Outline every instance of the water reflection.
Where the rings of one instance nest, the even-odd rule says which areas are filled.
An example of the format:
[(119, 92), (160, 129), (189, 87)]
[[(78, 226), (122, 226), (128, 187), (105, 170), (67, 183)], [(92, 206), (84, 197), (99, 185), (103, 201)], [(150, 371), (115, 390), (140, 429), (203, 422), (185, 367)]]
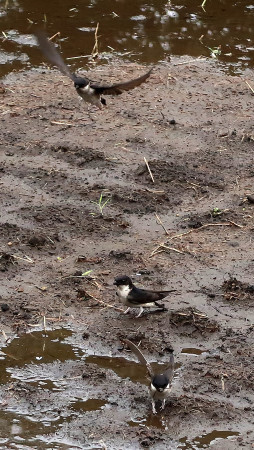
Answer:
[[(94, 31), (98, 21), (100, 25), (100, 52), (106, 52), (114, 50), (122, 55), (128, 52), (128, 57), (139, 62), (152, 63), (169, 58), (170, 55), (181, 55), (186, 54), (196, 57), (201, 55), (210, 56), (209, 48), (221, 46), (223, 51), (219, 59), (231, 65), (235, 64), (240, 68), (248, 66), (252, 68), (254, 48), (252, 37), (254, 6), (247, 0), (238, 1), (222, 0), (218, 2), (207, 0), (205, 12), (201, 7), (201, 0), (186, 0), (183, 5), (181, 0), (166, 2), (162, 0), (153, 1), (113, 0), (105, 2), (98, 0), (83, 1), (77, 0), (74, 5), (72, 0), (35, 2), (31, 0), (6, 0), (1, 2), (0, 11), (2, 23), (1, 51), (10, 57), (0, 58), (0, 63), (7, 63), (3, 69), (1, 65), (1, 76), (15, 68), (27, 67), (41, 64), (42, 58), (39, 51), (33, 46), (34, 42), (31, 35), (35, 23), (41, 27), (46, 27), (48, 34), (52, 35), (60, 30), (62, 41), (62, 50), (65, 57), (75, 57), (90, 54), (94, 44)], [(73, 60), (73, 68), (81, 67), (87, 64), (87, 59)], [(199, 40), (203, 34), (203, 41)], [(16, 58), (11, 57), (15, 53)]]

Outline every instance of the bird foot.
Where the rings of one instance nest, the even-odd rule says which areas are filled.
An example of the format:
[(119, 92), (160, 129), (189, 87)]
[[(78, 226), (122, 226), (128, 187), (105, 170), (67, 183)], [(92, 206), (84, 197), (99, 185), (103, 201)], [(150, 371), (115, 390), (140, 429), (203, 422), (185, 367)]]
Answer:
[(161, 407), (160, 406), (160, 411), (163, 411), (165, 408), (165, 401), (163, 401)]
[(142, 315), (143, 311), (143, 309), (141, 306), (139, 313), (136, 317), (137, 318), (138, 318)]

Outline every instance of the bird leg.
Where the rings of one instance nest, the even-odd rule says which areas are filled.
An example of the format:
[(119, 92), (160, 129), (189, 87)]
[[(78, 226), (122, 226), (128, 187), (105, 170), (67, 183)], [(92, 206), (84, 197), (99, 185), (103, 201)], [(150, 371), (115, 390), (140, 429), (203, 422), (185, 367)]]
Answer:
[(140, 309), (139, 314), (135, 317), (139, 318), (142, 314), (144, 310), (143, 307), (140, 307)]
[(124, 314), (127, 314), (129, 312), (130, 308), (129, 306), (124, 312)]
[(156, 414), (155, 402), (152, 398), (152, 410), (153, 414)]
[(162, 402), (161, 409), (160, 407), (161, 411), (164, 410), (165, 406), (165, 400), (166, 402), (165, 398)]

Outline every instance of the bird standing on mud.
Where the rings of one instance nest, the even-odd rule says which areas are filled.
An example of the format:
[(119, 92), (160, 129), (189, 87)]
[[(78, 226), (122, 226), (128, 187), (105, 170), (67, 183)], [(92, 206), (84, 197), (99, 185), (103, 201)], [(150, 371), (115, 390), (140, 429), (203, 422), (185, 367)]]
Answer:
[(175, 292), (175, 290), (163, 291), (156, 291), (141, 289), (136, 287), (132, 282), (131, 278), (125, 275), (123, 276), (116, 277), (113, 284), (117, 286), (117, 294), (124, 305), (128, 307), (124, 314), (127, 314), (131, 308), (140, 308), (139, 314), (136, 317), (140, 317), (143, 311), (143, 308), (148, 308), (155, 307), (159, 308), (164, 311), (166, 310), (165, 306), (156, 302), (168, 296), (171, 292)]
[(165, 403), (168, 396), (171, 391), (172, 386), (171, 386), (173, 378), (174, 372), (174, 359), (173, 350), (171, 351), (170, 358), (168, 365), (162, 374), (154, 374), (154, 373), (150, 364), (145, 358), (139, 348), (133, 343), (127, 339), (123, 339), (123, 340), (138, 358), (141, 363), (147, 367), (147, 371), (151, 378), (151, 382), (149, 388), (149, 392), (151, 397), (152, 405), (152, 410), (155, 415), (156, 413), (155, 402), (159, 400), (162, 402), (161, 409), (162, 411), (165, 407)]
[(101, 85), (91, 82), (88, 78), (82, 77), (78, 77), (74, 72), (72, 74), (53, 44), (42, 31), (37, 30), (35, 33), (39, 46), (42, 52), (49, 61), (56, 66), (57, 66), (60, 71), (74, 82), (74, 86), (77, 92), (85, 102), (91, 103), (101, 109), (102, 105), (106, 105), (106, 100), (100, 96), (103, 95), (119, 95), (126, 91), (128, 91), (140, 85), (146, 81), (153, 70), (151, 69), (143, 75), (135, 79), (125, 82), (108, 85)]

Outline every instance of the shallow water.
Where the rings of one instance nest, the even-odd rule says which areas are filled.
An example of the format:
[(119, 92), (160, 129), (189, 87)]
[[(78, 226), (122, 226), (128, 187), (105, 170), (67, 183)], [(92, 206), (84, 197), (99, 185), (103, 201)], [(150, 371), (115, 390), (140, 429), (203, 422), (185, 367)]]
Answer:
[[(86, 388), (86, 379), (82, 380), (82, 375), (71, 377), (66, 376), (68, 362), (74, 362), (70, 365), (74, 368), (74, 363), (79, 364), (83, 367), (84, 363), (95, 365), (107, 371), (113, 371), (123, 380), (128, 378), (134, 383), (149, 384), (145, 368), (139, 363), (135, 361), (135, 357), (130, 360), (123, 357), (116, 357), (86, 354), (81, 345), (72, 342), (72, 331), (68, 329), (59, 329), (45, 332), (41, 331), (32, 332), (15, 339), (10, 343), (2, 347), (0, 383), (4, 389), (5, 394), (2, 399), (0, 411), (0, 444), (11, 444), (16, 448), (26, 448), (27, 445), (36, 448), (46, 449), (51, 447), (54, 442), (54, 448), (72, 448), (63, 440), (55, 440), (51, 437), (60, 430), (64, 423), (71, 422), (73, 418), (89, 412), (100, 410), (108, 406), (109, 399), (98, 398)], [(235, 432), (215, 430), (211, 433), (197, 437), (191, 441), (186, 438), (179, 440), (179, 448), (186, 449), (204, 448), (215, 439), (231, 437), (239, 434)], [(158, 429), (167, 430), (169, 425), (162, 412), (154, 416), (149, 408), (146, 415), (139, 417), (132, 417), (128, 423), (130, 427), (137, 426), (154, 427)], [(25, 401), (10, 402), (9, 397), (15, 396), (21, 388), (22, 396), (27, 392), (29, 399), (34, 398), (35, 405), (29, 409)], [(40, 399), (51, 398), (51, 395), (56, 395), (60, 402), (58, 407), (56, 399), (48, 408), (42, 405)], [(165, 366), (161, 364), (152, 363), (154, 370), (160, 372)], [(79, 380), (84, 387), (82, 391), (77, 387), (75, 391), (75, 379)], [(179, 376), (180, 365), (176, 363), (175, 378)], [(69, 380), (74, 380), (74, 387), (69, 385)], [(130, 358), (134, 356), (130, 352)]]
[(215, 443), (215, 442), (219, 442), (220, 439), (229, 439), (239, 435), (240, 433), (232, 431), (221, 431), (215, 430), (211, 432), (206, 434), (204, 434), (196, 437), (192, 440), (185, 438), (180, 439), (181, 444), (179, 444), (178, 448), (181, 449), (197, 449), (211, 447), (209, 446)]
[(196, 58), (202, 56), (211, 57), (212, 50), (221, 46), (221, 54), (217, 59), (225, 65), (227, 71), (237, 73), (247, 67), (253, 68), (254, 56), (253, 29), (254, 4), (247, 0), (236, 1), (224, 0), (217, 2), (206, 0), (205, 9), (201, 9), (202, 0), (170, 1), (166, 2), (161, 0), (153, 1), (116, 0), (104, 2), (97, 0), (84, 1), (78, 0), (74, 3), (70, 0), (62, 1), (59, 8), (59, 2), (48, 1), (36, 2), (29, 0), (5, 0), (1, 2), (0, 11), (3, 32), (0, 43), (0, 75), (2, 76), (15, 69), (35, 67), (42, 63), (43, 57), (35, 46), (35, 41), (32, 34), (35, 27), (45, 28), (49, 36), (61, 32), (61, 46), (64, 57), (69, 59), (73, 69), (87, 67), (88, 60), (86, 56), (91, 54), (94, 44), (95, 25), (99, 22), (99, 49), (101, 58), (97, 62), (107, 62), (114, 53), (134, 61), (150, 64), (169, 59), (171, 55), (189, 55)]
[[(60, 430), (64, 422), (69, 422), (73, 418), (88, 412), (100, 410), (107, 406), (108, 400), (100, 398), (96, 398), (96, 394), (90, 393), (86, 387), (86, 380), (82, 381), (82, 375), (71, 377), (65, 375), (68, 362), (73, 362), (72, 367), (80, 362), (82, 368), (84, 364), (93, 364), (103, 369), (113, 371), (122, 379), (128, 378), (134, 383), (149, 384), (145, 368), (139, 363), (134, 360), (129, 360), (123, 357), (116, 357), (86, 354), (80, 343), (80, 347), (72, 342), (72, 331), (68, 329), (59, 329), (48, 331), (35, 331), (13, 339), (9, 344), (4, 345), (1, 349), (1, 360), (0, 383), (3, 387), (0, 412), (0, 443), (6, 443), (16, 445), (31, 445), (35, 448), (51, 448), (52, 440), (47, 441), (46, 437)], [(165, 423), (149, 412), (148, 417), (139, 418), (136, 423), (151, 425), (165, 429)], [(14, 402), (9, 400), (20, 391), (23, 397), (27, 393), (29, 399), (34, 398), (34, 405), (30, 409), (26, 400)], [(41, 406), (41, 399), (47, 399), (47, 395), (57, 395), (62, 405), (58, 407), (57, 401), (52, 401), (50, 407)], [(82, 392), (77, 388), (69, 386), (69, 380), (80, 380), (84, 388)], [(155, 370), (160, 371), (164, 365), (153, 363)], [(177, 365), (175, 374), (177, 378), (179, 365)]]
[(201, 349), (193, 347), (186, 347), (188, 348), (183, 348), (181, 351), (181, 353), (186, 354), (197, 356), (203, 354), (201, 353), (205, 353), (205, 350), (201, 350)]

